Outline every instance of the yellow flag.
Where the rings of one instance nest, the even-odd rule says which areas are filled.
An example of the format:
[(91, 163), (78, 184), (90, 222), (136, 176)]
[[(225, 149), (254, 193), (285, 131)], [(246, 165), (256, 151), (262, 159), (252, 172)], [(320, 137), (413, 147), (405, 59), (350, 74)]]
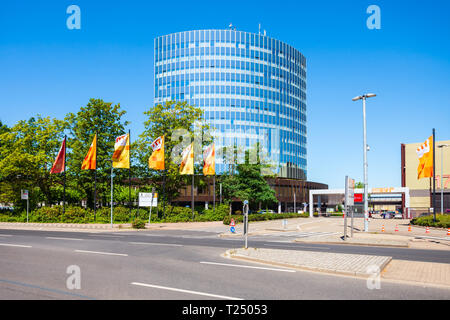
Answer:
[(208, 146), (205, 150), (203, 154), (204, 163), (203, 170), (203, 174), (206, 175), (214, 175), (215, 173), (215, 145), (213, 142), (212, 144)]
[(430, 136), (427, 140), (416, 149), (416, 152), (419, 158), (418, 175), (418, 179), (429, 177), (433, 177), (433, 136)]
[(194, 174), (194, 160), (193, 147), (193, 143), (191, 143), (182, 153), (182, 161), (180, 167), (180, 174), (183, 175), (187, 175)]
[(95, 134), (93, 141), (85, 158), (82, 164), (81, 169), (86, 170), (96, 170), (96, 163), (97, 143), (97, 134)]
[(130, 168), (130, 151), (129, 136), (130, 135), (126, 134), (120, 136), (116, 138), (115, 143), (114, 149), (114, 153), (112, 157), (113, 163), (113, 168)]
[(153, 152), (149, 159), (149, 168), (157, 170), (164, 170), (165, 168), (164, 164), (165, 166), (164, 160), (165, 162), (164, 153), (164, 136), (160, 136), (151, 145)]

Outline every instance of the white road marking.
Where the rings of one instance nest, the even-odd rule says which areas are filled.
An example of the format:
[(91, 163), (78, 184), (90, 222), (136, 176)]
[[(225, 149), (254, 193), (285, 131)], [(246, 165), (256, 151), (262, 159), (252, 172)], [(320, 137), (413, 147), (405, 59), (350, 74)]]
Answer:
[(7, 246), (16, 247), (31, 248), (32, 246), (25, 245), (11, 244), (0, 243), (0, 246)]
[(201, 261), (200, 263), (203, 264), (219, 265), (224, 266), (237, 267), (246, 268), (257, 269), (274, 271), (287, 272), (296, 272), (295, 270), (285, 269), (272, 268), (260, 267), (243, 265), (229, 264), (222, 263), (208, 262)]
[(88, 236), (97, 237), (112, 237), (117, 238), (121, 238), (124, 236), (110, 235), (94, 234), (95, 235), (90, 235)]
[(269, 246), (284, 247), (299, 248), (303, 248), (320, 249), (324, 249), (326, 250), (331, 248), (324, 247), (320, 247), (306, 246), (300, 245), (302, 244), (296, 245), (289, 245), (291, 246), (285, 245), (269, 244), (264, 244), (265, 246)]
[(67, 240), (80, 241), (84, 239), (75, 238), (71, 238), (57, 237), (46, 237), (46, 239), (57, 240)]
[(223, 299), (232, 300), (244, 300), (240, 298), (226, 296), (207, 293), (175, 288), (156, 285), (148, 284), (136, 282), (133, 282), (130, 284), (134, 285), (146, 287), (154, 288), (173, 291), (192, 294), (199, 295)]
[(174, 246), (181, 247), (184, 245), (176, 244), (159, 243), (140, 242), (128, 242), (131, 244), (135, 244), (152, 245), (169, 246)]
[(123, 256), (127, 256), (129, 255), (125, 254), (116, 253), (104, 252), (88, 251), (86, 250), (75, 250), (75, 252), (84, 253), (88, 253), (99, 254), (108, 255)]

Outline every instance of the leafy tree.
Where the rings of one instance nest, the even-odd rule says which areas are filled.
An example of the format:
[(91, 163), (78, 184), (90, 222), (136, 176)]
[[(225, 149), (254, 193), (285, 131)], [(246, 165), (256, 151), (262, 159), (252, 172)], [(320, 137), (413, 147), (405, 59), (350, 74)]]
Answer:
[(259, 162), (250, 164), (249, 157), (252, 152), (250, 149), (245, 152), (245, 159), (244, 163), (236, 164), (236, 172), (227, 172), (220, 177), (220, 181), (222, 184), (222, 193), (226, 202), (230, 203), (233, 199), (248, 200), (250, 207), (254, 208), (258, 205), (268, 206), (277, 202), (274, 191), (267, 182), (264, 175), (261, 173), (270, 166)]
[[(111, 162), (112, 155), (114, 151), (115, 138), (126, 133), (125, 128), (129, 123), (121, 119), (127, 111), (121, 110), (120, 104), (113, 105), (111, 102), (105, 102), (101, 99), (90, 99), (86, 107), (81, 107), (77, 114), (70, 113), (65, 117), (68, 124), (69, 132), (67, 144), (68, 152), (67, 162), (68, 172), (67, 182), (70, 181), (70, 185), (82, 192), (87, 199), (88, 207), (93, 207), (94, 195), (94, 182), (95, 170), (82, 170), (81, 165), (97, 132), (97, 201), (104, 203), (109, 202), (110, 186)], [(113, 171), (115, 175), (114, 184), (128, 183), (129, 170), (125, 169), (118, 169)]]
[(364, 189), (364, 183), (362, 182), (356, 182), (354, 187), (358, 189)]
[[(134, 147), (138, 155), (138, 161), (137, 165), (141, 177), (148, 177), (151, 184), (158, 192), (161, 200), (165, 199), (169, 203), (179, 195), (179, 189), (186, 185), (190, 185), (191, 176), (181, 176), (179, 173), (179, 155), (184, 148), (194, 140), (194, 153), (197, 163), (201, 163), (200, 159), (202, 155), (201, 149), (203, 145), (211, 143), (212, 139), (208, 134), (209, 126), (201, 122), (203, 112), (202, 109), (187, 104), (187, 102), (168, 101), (153, 107), (143, 113), (147, 116), (147, 120), (143, 123), (145, 128)], [(165, 136), (165, 171), (157, 171), (148, 168), (148, 160), (152, 153), (151, 143), (160, 136)], [(195, 167), (196, 173), (200, 171), (199, 165)], [(163, 187), (165, 181), (165, 191)]]
[(0, 154), (0, 182), (2, 186), (1, 199), (2, 202), (12, 202), (19, 208), (24, 206), (23, 202), (20, 198), (20, 190), (25, 189), (30, 190), (30, 203), (32, 208), (39, 202), (43, 201), (47, 204), (51, 204), (58, 200), (51, 191), (52, 186), (56, 183), (61, 183), (61, 177), (55, 174), (50, 175), (50, 170), (63, 139), (66, 124), (63, 120), (52, 119), (49, 117), (44, 118), (39, 115), (36, 117), (32, 117), (28, 121), (22, 120), (12, 127), (8, 129), (1, 129), (0, 138), (1, 143)]

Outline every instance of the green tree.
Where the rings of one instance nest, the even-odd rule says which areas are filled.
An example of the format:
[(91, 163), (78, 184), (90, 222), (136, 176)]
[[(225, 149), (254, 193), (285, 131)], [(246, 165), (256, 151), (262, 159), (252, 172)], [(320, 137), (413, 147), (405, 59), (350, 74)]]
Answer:
[[(143, 113), (148, 117), (144, 124), (144, 130), (135, 145), (138, 161), (137, 165), (141, 177), (147, 177), (151, 184), (156, 189), (160, 196), (160, 202), (165, 196), (165, 200), (169, 203), (179, 195), (179, 189), (186, 185), (190, 185), (191, 176), (181, 176), (179, 173), (179, 155), (184, 148), (194, 140), (194, 153), (196, 156), (197, 163), (200, 163), (201, 151), (202, 146), (212, 142), (212, 138), (209, 134), (209, 126), (201, 122), (203, 112), (202, 109), (187, 104), (187, 102), (168, 101), (153, 107)], [(148, 168), (148, 160), (152, 152), (151, 143), (160, 136), (165, 136), (165, 171), (157, 171)], [(199, 165), (197, 165), (195, 171), (199, 172)], [(163, 182), (165, 182), (165, 192), (163, 192)]]
[[(94, 193), (94, 182), (95, 170), (82, 170), (81, 165), (97, 132), (97, 201), (103, 203), (108, 203), (110, 188), (111, 158), (114, 151), (115, 138), (126, 133), (125, 127), (130, 123), (121, 119), (127, 111), (121, 110), (120, 104), (113, 105), (111, 102), (105, 102), (101, 99), (90, 99), (89, 103), (85, 107), (81, 107), (77, 114), (69, 113), (66, 117), (69, 129), (67, 145), (69, 155), (67, 159), (68, 174), (67, 181), (70, 181), (70, 185), (82, 192), (87, 201), (88, 207), (93, 207)], [(123, 184), (128, 183), (129, 170), (125, 169), (118, 169), (113, 171), (115, 175), (114, 184)]]
[(267, 182), (263, 173), (265, 169), (270, 167), (270, 165), (259, 163), (259, 156), (257, 163), (251, 163), (250, 158), (251, 150), (247, 150), (245, 153), (245, 162), (236, 164), (236, 170), (226, 173), (221, 176), (220, 181), (222, 184), (222, 192), (225, 199), (229, 204), (232, 199), (248, 200), (250, 208), (255, 208), (262, 205), (266, 207), (277, 202), (274, 191)]
[(39, 202), (43, 201), (47, 204), (52, 204), (60, 199), (55, 197), (52, 191), (52, 187), (63, 182), (61, 175), (53, 174), (49, 173), (64, 136), (64, 131), (66, 124), (64, 121), (48, 117), (44, 118), (39, 115), (36, 117), (32, 117), (28, 121), (22, 120), (12, 127), (8, 129), (2, 129), (0, 135), (1, 146), (0, 151), (0, 182), (2, 186), (2, 202), (12, 202), (19, 208), (24, 206), (24, 202), (20, 200), (20, 190), (25, 189), (30, 191), (30, 202), (32, 208)]
[(362, 182), (356, 182), (354, 187), (358, 189), (364, 189), (364, 183)]

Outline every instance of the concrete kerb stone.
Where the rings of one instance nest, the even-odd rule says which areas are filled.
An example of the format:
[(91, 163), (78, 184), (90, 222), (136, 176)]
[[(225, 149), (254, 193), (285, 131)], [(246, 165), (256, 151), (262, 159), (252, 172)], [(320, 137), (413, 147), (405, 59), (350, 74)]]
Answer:
[(396, 247), (407, 248), (409, 247), (409, 243), (383, 243), (365, 242), (345, 241), (344, 240), (340, 241), (331, 241), (321, 240), (307, 239), (309, 240), (301, 239), (294, 239), (294, 242), (299, 243), (303, 243), (324, 244), (340, 244), (347, 245), (368, 246), (389, 247)]

